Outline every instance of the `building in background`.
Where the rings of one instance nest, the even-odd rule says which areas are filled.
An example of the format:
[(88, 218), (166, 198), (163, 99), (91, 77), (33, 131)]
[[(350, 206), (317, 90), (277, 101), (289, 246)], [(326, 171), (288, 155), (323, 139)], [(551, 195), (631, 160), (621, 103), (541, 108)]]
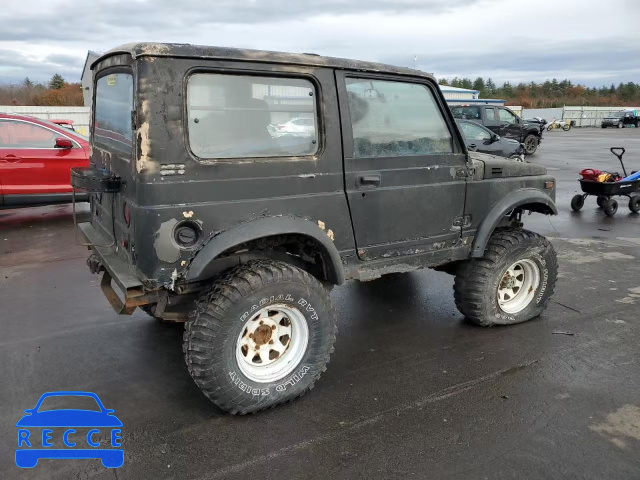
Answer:
[(449, 86), (447, 85), (440, 85), (440, 89), (449, 105), (474, 104), (481, 104), (504, 105), (506, 101), (501, 99), (480, 99), (479, 96), (480, 92), (475, 90)]

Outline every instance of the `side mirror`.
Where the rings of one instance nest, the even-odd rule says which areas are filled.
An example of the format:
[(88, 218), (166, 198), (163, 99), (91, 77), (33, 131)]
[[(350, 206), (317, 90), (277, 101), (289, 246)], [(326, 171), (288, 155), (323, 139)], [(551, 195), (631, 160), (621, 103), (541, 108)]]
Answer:
[(496, 142), (500, 140), (501, 137), (498, 135), (494, 134), (492, 138), (492, 142)]
[(66, 138), (62, 137), (57, 137), (55, 141), (55, 148), (65, 149), (69, 149), (73, 148), (73, 144), (72, 141)]

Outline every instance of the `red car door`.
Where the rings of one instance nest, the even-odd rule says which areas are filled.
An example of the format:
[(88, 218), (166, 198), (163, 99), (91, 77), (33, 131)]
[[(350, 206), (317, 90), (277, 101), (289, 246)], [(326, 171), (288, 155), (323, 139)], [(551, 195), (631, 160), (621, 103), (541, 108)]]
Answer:
[(0, 175), (2, 182), (4, 196), (71, 192), (70, 177), (70, 168), (74, 166), (81, 166), (86, 164), (86, 153), (79, 143), (72, 139), (73, 148), (63, 149), (55, 147), (57, 137), (69, 138), (58, 132), (40, 125), (22, 120), (0, 120)]

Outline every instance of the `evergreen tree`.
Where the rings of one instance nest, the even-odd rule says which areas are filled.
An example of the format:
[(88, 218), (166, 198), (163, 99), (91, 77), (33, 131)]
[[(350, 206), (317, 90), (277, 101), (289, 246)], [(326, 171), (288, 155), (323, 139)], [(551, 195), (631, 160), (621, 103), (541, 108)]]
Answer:
[(473, 89), (478, 91), (480, 92), (484, 92), (485, 90), (485, 83), (483, 78), (481, 77), (477, 77), (473, 83)]
[(62, 88), (65, 84), (66, 83), (63, 77), (57, 73), (52, 76), (52, 77), (49, 83), (49, 88), (51, 89), (58, 90)]
[(29, 78), (27, 75), (24, 80), (22, 85), (28, 89), (33, 88), (34, 84)]
[(489, 79), (488, 77), (486, 84), (486, 89), (489, 94), (495, 94), (496, 90), (496, 86), (490, 77)]

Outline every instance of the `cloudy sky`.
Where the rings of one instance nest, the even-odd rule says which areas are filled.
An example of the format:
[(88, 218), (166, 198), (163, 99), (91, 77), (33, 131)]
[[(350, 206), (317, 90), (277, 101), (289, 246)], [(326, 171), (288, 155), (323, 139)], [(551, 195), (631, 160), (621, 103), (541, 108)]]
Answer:
[(317, 0), (92, 0), (81, 2), (66, 0), (2, 0), (0, 15), (0, 82), (18, 82), (26, 76), (38, 81), (47, 80), (56, 71), (70, 81), (79, 80), (87, 50), (105, 51), (119, 44), (136, 41), (177, 42), (313, 53), (377, 61), (412, 67), (416, 56), (418, 68), (433, 73), (438, 77), (469, 76), (491, 77), (498, 82), (569, 78), (573, 81), (595, 86), (623, 81), (640, 81), (640, 0)]

